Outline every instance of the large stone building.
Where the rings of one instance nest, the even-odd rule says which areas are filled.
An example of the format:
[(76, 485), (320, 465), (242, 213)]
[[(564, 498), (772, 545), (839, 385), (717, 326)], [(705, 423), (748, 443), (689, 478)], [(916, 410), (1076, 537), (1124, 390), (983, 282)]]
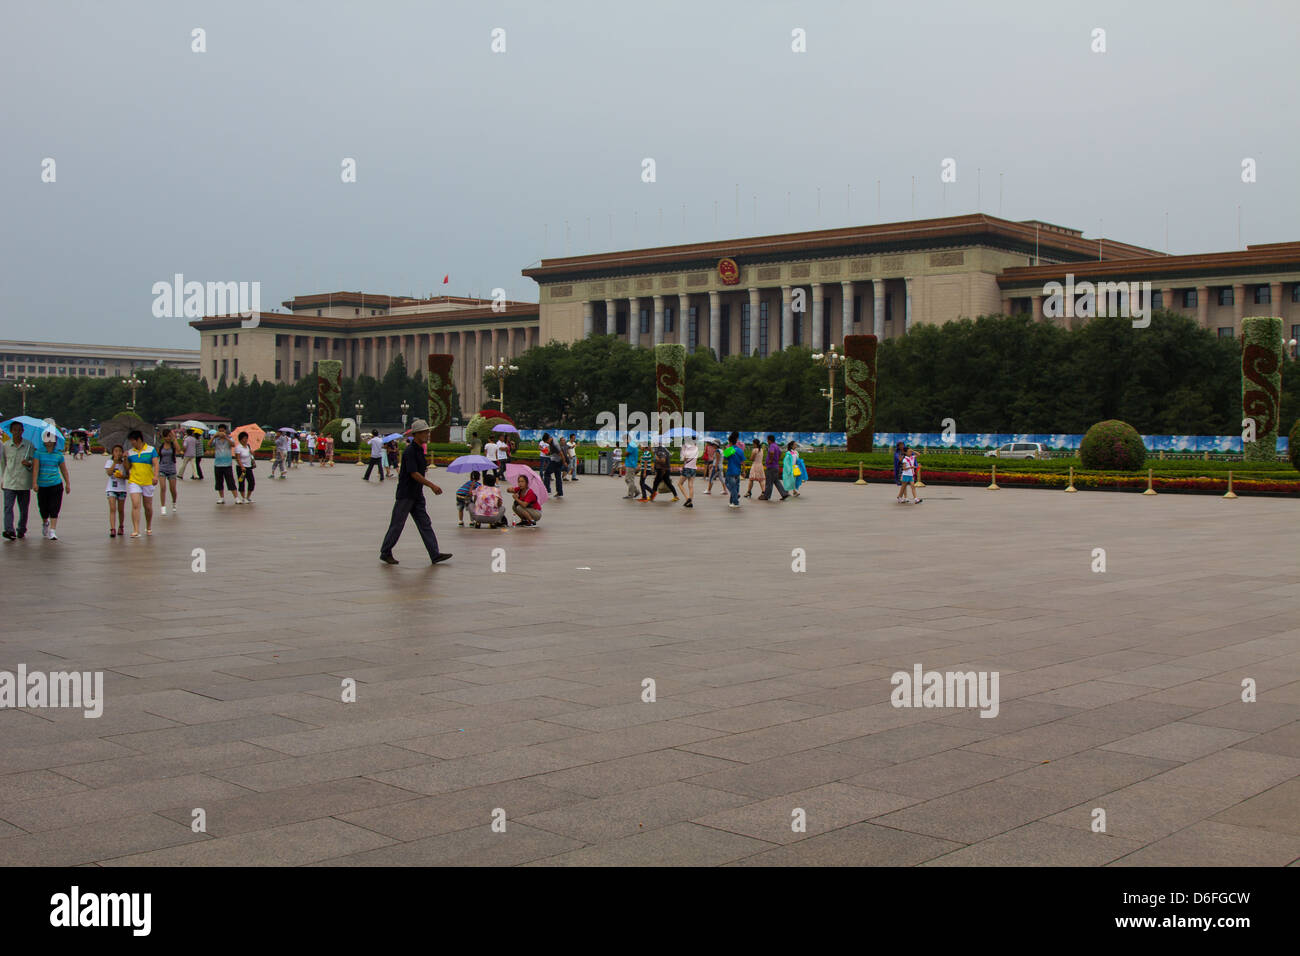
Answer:
[(221, 381), (253, 380), (291, 383), (311, 374), (316, 360), (340, 359), (345, 377), (365, 375), (381, 378), (399, 353), (410, 371), (424, 371), (429, 352), (450, 353), (455, 357), (454, 372), (464, 414), (473, 414), (489, 397), (482, 386), (483, 366), (516, 356), (539, 343), (537, 305), (508, 301), (493, 306), (492, 301), (446, 296), (424, 299), (346, 292), (293, 297), (283, 303), (288, 312), (259, 312), (256, 326), (238, 316), (211, 316), (189, 323), (200, 333), (200, 373), (212, 388)]
[(0, 340), (0, 378), (11, 380), (52, 376), (106, 377), (127, 376), (135, 372), (159, 366), (171, 367), (193, 374), (198, 374), (200, 354), (198, 350), (6, 340)]
[(1185, 311), (1221, 334), (1237, 334), (1243, 314), (1278, 314), (1290, 325), (1300, 320), (1300, 242), (1250, 247), (1246, 251), (1176, 257), (1108, 239), (1085, 239), (1080, 231), (1037, 221), (1015, 222), (983, 214), (552, 259), (522, 273), (539, 283), (540, 340), (571, 340), (591, 334), (615, 334), (633, 344), (681, 343), (690, 348), (709, 346), (720, 356), (769, 352), (800, 343), (818, 349), (841, 342), (846, 334), (873, 333), (883, 339), (903, 336), (916, 323), (936, 324), (984, 314), (1031, 312), (1044, 319), (1043, 286), (1072, 274), (1079, 280), (1151, 281), (1159, 306)]

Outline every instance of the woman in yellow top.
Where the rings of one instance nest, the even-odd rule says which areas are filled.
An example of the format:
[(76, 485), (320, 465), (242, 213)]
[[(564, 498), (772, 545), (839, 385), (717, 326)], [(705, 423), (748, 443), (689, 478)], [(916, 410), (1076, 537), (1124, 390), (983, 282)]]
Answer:
[(147, 535), (152, 536), (153, 497), (158, 483), (157, 463), (158, 456), (155, 448), (145, 443), (141, 430), (131, 430), (127, 436), (132, 449), (126, 455), (129, 466), (127, 481), (127, 489), (131, 502), (133, 531), (130, 537), (138, 539), (141, 509), (143, 505)]

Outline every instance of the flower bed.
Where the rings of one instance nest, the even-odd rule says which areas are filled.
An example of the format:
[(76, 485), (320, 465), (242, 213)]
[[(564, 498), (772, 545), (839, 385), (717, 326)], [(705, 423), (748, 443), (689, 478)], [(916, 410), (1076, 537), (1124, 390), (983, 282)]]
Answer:
[[(1074, 484), (1078, 490), (1123, 491), (1144, 491), (1147, 486), (1147, 476), (1136, 474), (1075, 473)], [(1223, 495), (1228, 489), (1227, 477), (1156, 477), (1151, 482), (1156, 492), (1214, 494)], [(934, 485), (965, 485), (985, 487), (991, 482), (991, 472), (981, 471), (922, 469), (921, 481)], [(1277, 495), (1300, 497), (1300, 481), (1259, 480), (1233, 477), (1233, 491), (1239, 494)], [(1063, 489), (1069, 484), (1069, 475), (1014, 472), (998, 470), (997, 479), (999, 486), (1012, 486)], [(809, 470), (811, 480), (857, 481), (858, 469), (834, 468), (811, 466)], [(874, 483), (893, 483), (893, 470), (863, 469), (864, 480)]]

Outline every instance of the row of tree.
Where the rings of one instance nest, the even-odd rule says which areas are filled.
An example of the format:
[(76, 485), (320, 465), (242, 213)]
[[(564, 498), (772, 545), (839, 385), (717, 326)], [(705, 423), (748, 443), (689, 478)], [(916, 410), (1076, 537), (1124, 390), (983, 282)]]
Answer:
[[(914, 327), (907, 336), (882, 342), (878, 355), (876, 431), (940, 432), (944, 418), (953, 418), (959, 432), (1081, 433), (1098, 421), (1114, 418), (1128, 422), (1144, 434), (1233, 434), (1241, 431), (1240, 342), (1215, 336), (1184, 315), (1155, 313), (1148, 328), (1134, 329), (1127, 319), (1097, 318), (1072, 331), (1024, 316), (998, 316)], [(608, 335), (567, 343), (550, 342), (513, 359), (519, 370), (507, 378), (508, 411), (521, 427), (591, 429), (602, 412), (655, 410), (654, 354)], [(703, 414), (708, 429), (827, 430), (827, 371), (798, 346), (763, 358), (735, 356), (719, 361), (707, 347), (686, 356), (686, 410)], [(316, 385), (311, 375), (292, 385), (240, 380), (209, 391), (203, 382), (176, 370), (159, 367), (142, 373), (148, 384), (137, 391), (137, 414), (152, 422), (191, 412), (207, 412), (270, 427), (305, 423)], [(41, 378), (27, 398), (29, 413), (71, 426), (89, 425), (123, 411), (131, 393), (117, 378)], [(362, 401), (364, 422), (398, 422), (404, 400), (413, 419), (427, 413), (424, 375), (410, 375), (399, 355), (382, 378), (344, 379), (340, 412), (349, 417)], [(1282, 431), (1300, 415), (1298, 363), (1293, 358), (1283, 363)], [(0, 415), (17, 414), (22, 401), (13, 384), (0, 385)], [(844, 430), (843, 406), (837, 405), (831, 431)], [(458, 396), (452, 413), (462, 421), (476, 409), (460, 410)], [(836, 398), (844, 396), (842, 374), (836, 381)]]

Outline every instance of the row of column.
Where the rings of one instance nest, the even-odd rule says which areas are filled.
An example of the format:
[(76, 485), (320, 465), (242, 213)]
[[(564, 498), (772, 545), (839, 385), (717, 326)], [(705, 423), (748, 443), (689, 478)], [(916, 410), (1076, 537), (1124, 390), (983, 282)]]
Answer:
[[(1197, 293), (1197, 322), (1203, 328), (1210, 328), (1209, 312), (1211, 287), (1202, 285), (1193, 287), (1161, 287), (1161, 309), (1180, 310), (1184, 308), (1180, 303), (1176, 304), (1174, 299), (1175, 293), (1194, 288)], [(1239, 331), (1245, 311), (1246, 283), (1236, 283), (1232, 285), (1233, 299), (1234, 328)], [(1270, 282), (1270, 306), (1280, 306), (1283, 289), (1283, 282)], [(1031, 307), (1031, 315), (1039, 319), (1043, 318), (1043, 295), (1034, 295), (1030, 297)], [(1010, 314), (1012, 300), (1008, 297), (1003, 297), (1003, 314)]]
[[(823, 283), (814, 282), (806, 286), (781, 285), (781, 348), (788, 348), (794, 344), (794, 314), (791, 305), (795, 288), (808, 288), (811, 314), (811, 347), (818, 351), (831, 343), (823, 343)], [(708, 343), (717, 355), (721, 353), (721, 291), (709, 291)], [(885, 280), (869, 280), (873, 290), (873, 332), (879, 339), (885, 336)], [(759, 342), (760, 298), (764, 287), (747, 288), (749, 299), (749, 339), (752, 352)], [(653, 317), (650, 346), (665, 343), (664, 320), (665, 295), (652, 295)], [(628, 340), (631, 345), (640, 345), (640, 297), (628, 297)], [(678, 317), (676, 341), (687, 345), (690, 293), (677, 293)], [(851, 328), (855, 282), (843, 281), (841, 285), (841, 329)], [(583, 335), (588, 338), (595, 332), (595, 300), (583, 302)], [(910, 331), (912, 320), (912, 277), (905, 277), (904, 335)], [(606, 332), (612, 334), (619, 299), (606, 298)]]
[[(308, 336), (305, 346), (294, 346), (294, 336), (286, 335), (276, 354), (281, 363), (280, 381), (291, 382), (310, 374), (316, 360), (342, 360), (344, 377), (353, 378), (363, 374), (381, 379), (398, 355), (402, 356), (409, 374), (426, 373), (426, 356), (431, 353), (451, 354), (454, 358), (453, 373), (463, 412), (468, 415), (479, 409), (488, 397), (481, 384), (484, 367), (503, 358), (510, 359), (539, 344), (539, 331), (536, 325), (526, 326), (506, 326), (438, 332), (344, 338)], [(324, 338), (322, 347), (316, 348), (316, 338)], [(296, 376), (294, 361), (299, 363)]]

